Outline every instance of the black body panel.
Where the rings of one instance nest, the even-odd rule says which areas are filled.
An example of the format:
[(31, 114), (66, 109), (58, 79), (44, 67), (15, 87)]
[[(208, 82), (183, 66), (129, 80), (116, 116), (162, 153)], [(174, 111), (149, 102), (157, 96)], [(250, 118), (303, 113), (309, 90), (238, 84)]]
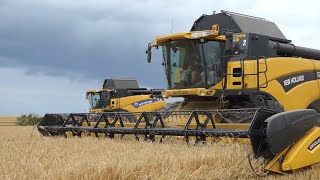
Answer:
[(266, 133), (266, 137), (269, 151), (273, 156), (279, 153), (289, 146), (297, 141), (303, 137), (312, 127), (320, 125), (320, 117), (318, 113), (314, 110), (310, 109), (306, 109), (302, 110), (298, 110), (285, 112), (277, 114), (268, 118), (265, 122), (267, 124)]
[(272, 116), (272, 112), (266, 113), (269, 111), (261, 111), (265, 113), (258, 113), (259, 117), (255, 118), (250, 128), (249, 132), (251, 144), (254, 152), (255, 156), (262, 156), (266, 158), (271, 158), (284, 150), (288, 147), (296, 142), (300, 139), (311, 129), (315, 126), (320, 126), (320, 117), (315, 110), (308, 109), (289, 111), (276, 114), (274, 111)]
[[(225, 11), (221, 11), (221, 13), (209, 15), (203, 15), (195, 21), (190, 31), (212, 30), (212, 25), (217, 24), (219, 25), (221, 31), (227, 31), (233, 33), (233, 51), (230, 55), (239, 55), (243, 59), (252, 59), (252, 57), (256, 57), (263, 56), (267, 58), (270, 57), (284, 56), (293, 57), (302, 57), (304, 58), (320, 60), (320, 50), (297, 46), (290, 44), (291, 41), (286, 39), (286, 38), (281, 31), (274, 22), (269, 21), (262, 18), (255, 17), (231, 12)], [(234, 61), (239, 60), (239, 58), (232, 58), (229, 60)], [(240, 36), (240, 40), (238, 35), (243, 35), (244, 33), (246, 37)], [(242, 45), (245, 39), (245, 47)]]
[[(271, 38), (267, 36), (257, 34), (253, 33), (234, 33), (233, 36), (233, 50), (230, 55), (232, 55), (231, 56), (228, 61), (240, 61), (240, 59), (245, 60), (253, 60), (259, 57), (269, 58), (270, 57), (278, 57), (278, 55), (276, 51), (270, 48), (269, 47), (269, 42)], [(282, 39), (277, 39), (280, 40)]]
[(206, 15), (204, 14), (199, 18), (195, 21), (191, 29), (191, 31), (212, 30), (212, 25), (217, 24), (218, 24), (221, 30), (226, 30), (234, 32), (242, 32), (240, 28), (231, 17), (224, 13), (218, 13), (220, 14)]
[(145, 88), (139, 88), (137, 89), (116, 89), (116, 91), (111, 93), (111, 97), (114, 98), (119, 98), (128, 96), (139, 95), (161, 95), (161, 91), (162, 92), (165, 90), (163, 89), (154, 89), (148, 90)]
[(280, 56), (286, 56), (290, 57), (294, 56), (307, 58), (311, 59), (320, 60), (320, 50), (309, 48), (304, 47), (296, 46), (293, 44), (287, 44), (273, 41), (269, 41), (269, 48), (273, 50)]
[(139, 89), (139, 86), (137, 80), (133, 79), (105, 79), (103, 86), (103, 89)]
[(234, 33), (253, 33), (267, 36), (273, 38), (287, 40), (283, 34), (280, 30), (275, 23), (261, 18), (241, 14), (225, 11), (221, 11), (221, 13), (209, 15), (203, 15), (195, 21), (191, 29), (191, 31), (207, 30), (211, 30), (213, 24), (218, 24), (221, 30), (227, 30)]
[(162, 92), (165, 90), (163, 89), (155, 89), (147, 90), (147, 88), (139, 88), (139, 86), (137, 80), (133, 79), (105, 79), (103, 86), (103, 89), (109, 89), (114, 91), (111, 91), (110, 96), (112, 98), (120, 98), (128, 96), (137, 95), (149, 95), (147, 94), (154, 95), (161, 95), (161, 91)]

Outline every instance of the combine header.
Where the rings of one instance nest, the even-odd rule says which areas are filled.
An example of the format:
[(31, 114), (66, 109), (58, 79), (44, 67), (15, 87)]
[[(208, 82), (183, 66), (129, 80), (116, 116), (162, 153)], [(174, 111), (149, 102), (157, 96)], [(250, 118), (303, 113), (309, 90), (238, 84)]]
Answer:
[[(46, 136), (91, 136), (113, 138), (117, 135), (123, 136), (128, 135), (134, 135), (138, 141), (142, 135), (146, 141), (155, 141), (158, 136), (161, 143), (166, 136), (177, 136), (184, 137), (187, 143), (193, 138), (195, 144), (200, 142), (205, 144), (209, 139), (214, 140), (221, 137), (238, 138), (249, 138), (252, 146), (254, 156), (249, 158), (251, 167), (254, 169), (252, 163), (253, 159), (262, 158), (268, 163), (264, 168), (264, 172), (258, 175), (265, 175), (271, 172), (283, 173), (311, 165), (320, 162), (320, 149), (318, 145), (320, 144), (320, 118), (315, 110), (298, 110), (280, 113), (277, 114), (273, 111), (265, 109), (249, 109), (227, 110), (206, 111), (151, 112), (133, 113), (123, 113), (111, 112), (92, 114), (46, 114), (38, 126), (39, 132)], [(217, 119), (240, 115), (249, 117), (253, 120), (249, 129), (245, 129), (245, 124), (214, 123)]]
[(244, 138), (248, 137), (248, 130), (231, 130), (234, 129), (247, 129), (249, 124), (241, 124), (215, 123), (218, 119), (241, 115), (256, 118), (255, 114), (262, 110), (251, 109), (225, 110), (207, 111), (182, 111), (160, 112), (125, 113), (121, 112), (109, 112), (92, 114), (46, 114), (37, 129), (44, 135), (66, 135), (66, 132), (70, 132), (74, 136), (80, 136), (84, 133), (88, 134), (93, 134), (98, 137), (112, 137), (116, 134), (124, 135), (128, 134), (139, 135), (145, 135), (146, 139), (155, 140), (155, 135), (160, 135), (162, 140), (166, 136), (184, 136), (188, 140), (190, 136), (194, 136), (198, 140), (206, 141), (206, 137), (219, 137), (223, 136)]

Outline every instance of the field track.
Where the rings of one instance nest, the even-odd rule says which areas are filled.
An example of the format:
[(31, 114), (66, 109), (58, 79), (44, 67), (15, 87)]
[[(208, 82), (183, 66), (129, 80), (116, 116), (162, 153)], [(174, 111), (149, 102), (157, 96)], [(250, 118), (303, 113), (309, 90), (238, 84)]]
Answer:
[(0, 116), (0, 126), (12, 126), (16, 125), (17, 119), (18, 116)]
[[(249, 145), (233, 143), (228, 143), (220, 142), (206, 145), (190, 146), (179, 140), (173, 139), (167, 141), (163, 144), (139, 141), (135, 141), (133, 138), (117, 139), (112, 140), (108, 139), (100, 139), (88, 137), (82, 138), (72, 138), (66, 139), (62, 137), (41, 137), (36, 129), (32, 134), (33, 127), (9, 126), (0, 126), (0, 179), (129, 179), (220, 179), (259, 179), (259, 177), (253, 174), (249, 167), (246, 155), (250, 150)], [(311, 168), (283, 176), (279, 175), (272, 175), (262, 179), (319, 179), (320, 175), (320, 165), (316, 165)]]

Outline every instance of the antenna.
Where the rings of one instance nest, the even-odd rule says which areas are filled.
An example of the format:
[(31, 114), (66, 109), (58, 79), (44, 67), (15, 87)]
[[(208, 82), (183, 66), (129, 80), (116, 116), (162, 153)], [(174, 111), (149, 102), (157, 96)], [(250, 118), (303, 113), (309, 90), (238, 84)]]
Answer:
[(172, 24), (171, 31), (171, 35), (173, 31), (174, 20), (172, 18), (172, 22), (171, 26)]

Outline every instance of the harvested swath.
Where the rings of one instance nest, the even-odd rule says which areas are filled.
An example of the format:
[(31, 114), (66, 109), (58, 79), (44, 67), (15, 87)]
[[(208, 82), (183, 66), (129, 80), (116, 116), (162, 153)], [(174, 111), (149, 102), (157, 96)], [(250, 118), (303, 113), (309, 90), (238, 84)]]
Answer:
[[(162, 144), (140, 141), (136, 141), (132, 138), (118, 139), (100, 139), (88, 137), (86, 138), (73, 138), (67, 139), (60, 137), (47, 137), (43, 139), (35, 129), (31, 137), (32, 127), (0, 127), (0, 179), (69, 179), (73, 178), (80, 179), (188, 179), (254, 179), (259, 178), (253, 174), (249, 167), (246, 156), (250, 150), (250, 146), (245, 144), (229, 143), (220, 142), (208, 145), (188, 146), (182, 141), (171, 139)], [(269, 176), (265, 179), (272, 179), (276, 178), (285, 179), (301, 179), (306, 178), (318, 179), (320, 176), (320, 166), (317, 165), (312, 168), (284, 176)]]
[(0, 126), (12, 126), (16, 125), (17, 121), (17, 117), (19, 116), (0, 116)]

